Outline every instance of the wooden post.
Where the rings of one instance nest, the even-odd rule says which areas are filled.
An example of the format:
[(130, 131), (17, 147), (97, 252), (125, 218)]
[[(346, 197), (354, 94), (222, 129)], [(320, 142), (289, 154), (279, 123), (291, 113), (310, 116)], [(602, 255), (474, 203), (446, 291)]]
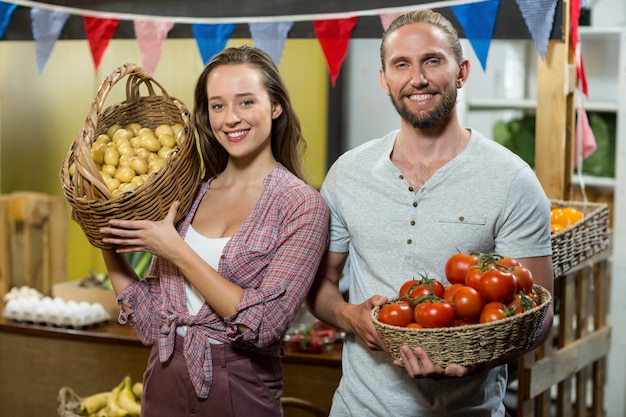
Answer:
[(575, 58), (571, 50), (569, 42), (569, 1), (563, 1), (563, 40), (549, 40), (546, 56), (544, 60), (538, 59), (538, 72), (536, 124), (535, 171), (537, 176), (549, 198), (554, 199), (570, 200), (572, 192), (573, 152), (573, 142), (575, 122), (575, 104), (574, 95), (576, 83)]
[(28, 286), (50, 296), (53, 283), (66, 281), (67, 257), (67, 224), (64, 198), (57, 196), (51, 196), (34, 192), (18, 192), (6, 195), (0, 195), (0, 295), (6, 293), (13, 287)]

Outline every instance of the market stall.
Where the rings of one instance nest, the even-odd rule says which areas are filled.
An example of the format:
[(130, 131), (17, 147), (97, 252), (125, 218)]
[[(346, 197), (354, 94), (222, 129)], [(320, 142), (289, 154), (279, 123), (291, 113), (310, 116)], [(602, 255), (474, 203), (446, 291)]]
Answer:
[[(519, 361), (512, 388), (518, 397), (512, 406), (518, 415), (585, 415), (590, 409), (593, 416), (605, 415), (606, 400), (607, 358), (611, 345), (611, 327), (608, 321), (611, 275), (623, 271), (623, 256), (612, 265), (613, 247), (625, 248), (623, 228), (618, 219), (612, 245), (603, 244), (586, 252), (556, 276), (555, 291), (559, 308), (553, 337), (542, 348)], [(109, 324), (99, 328), (76, 331), (43, 328), (29, 325), (19, 325), (5, 320), (0, 327), (0, 347), (2, 351), (0, 368), (13, 370), (1, 375), (0, 389), (9, 389), (11, 402), (1, 402), (0, 414), (30, 415), (55, 401), (59, 386), (66, 385), (78, 387), (86, 392), (114, 385), (120, 372), (132, 374), (137, 380), (144, 366), (147, 353), (127, 327)], [(559, 1), (545, 59), (540, 61), (538, 71), (536, 172), (549, 198), (563, 200), (572, 199), (572, 166), (575, 86), (570, 77), (576, 69), (568, 32), (569, 23), (568, 2)], [(340, 353), (335, 349), (322, 355), (289, 355), (285, 357), (285, 395), (308, 399), (326, 410), (340, 374)], [(503, 1), (493, 35), (505, 39), (509, 36), (529, 36), (516, 4)], [(333, 118), (341, 112), (341, 77), (338, 84), (328, 90), (330, 111), (327, 138), (341, 137), (341, 121)], [(366, 12), (355, 27), (352, 36), (378, 37), (380, 33), (379, 17)], [(182, 18), (185, 14), (185, 2), (173, 9), (165, 2), (134, 2), (149, 8), (151, 14)], [(8, 36), (14, 39), (29, 39), (26, 9), (18, 9), (17, 20), (9, 25)], [(129, 2), (93, 2), (92, 9), (102, 13), (143, 13), (128, 9)], [(12, 375), (28, 375), (32, 362), (50, 370), (50, 376), (32, 384), (27, 377), (15, 379)], [(230, 11), (223, 8), (223, 16), (258, 16), (272, 9), (257, 3), (257, 9)], [(289, 37), (315, 37), (308, 21), (299, 21)], [(341, 15), (352, 10), (336, 10), (336, 2), (317, 2), (318, 9), (305, 11), (314, 14), (330, 10)], [(69, 38), (85, 36), (75, 22), (66, 27), (64, 37)], [(329, 143), (327, 160), (332, 161), (343, 149)], [(239, 22), (232, 36), (248, 36), (246, 24)], [(293, 9), (282, 11), (287, 15), (303, 13), (302, 4), (293, 1)], [(190, 26), (183, 26), (173, 33), (182, 38), (192, 34)], [(194, 9), (196, 15), (210, 17), (216, 8)], [(47, 1), (42, 3), (80, 8), (79, 3)], [(385, 2), (385, 8), (404, 8), (409, 2)], [(624, 191), (617, 190), (615, 208), (624, 205)], [(359, 2), (358, 10), (377, 9), (379, 1), (367, 5)], [(42, 358), (41, 347), (45, 344), (53, 353)], [(128, 26), (116, 36), (132, 36)], [(34, 390), (39, 403), (26, 400)], [(443, 8), (444, 14), (453, 15), (448, 8)], [(4, 281), (5, 292), (12, 283)], [(618, 174), (618, 180), (624, 176), (623, 168)], [(606, 223), (589, 227), (607, 227)], [(57, 274), (50, 280), (60, 281)], [(315, 377), (303, 379), (302, 374)]]

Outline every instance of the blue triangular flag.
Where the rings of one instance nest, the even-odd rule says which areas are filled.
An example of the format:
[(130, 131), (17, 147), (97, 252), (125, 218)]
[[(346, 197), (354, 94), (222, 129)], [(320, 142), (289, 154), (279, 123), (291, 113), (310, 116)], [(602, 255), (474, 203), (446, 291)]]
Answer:
[(4, 35), (6, 30), (10, 22), (13, 13), (17, 7), (17, 5), (4, 2), (0, 2), (0, 40)]
[(66, 22), (69, 17), (68, 13), (57, 11), (52, 11), (33, 8), (31, 10), (32, 32), (36, 47), (36, 55), (39, 73), (41, 73), (58, 38)]
[(542, 60), (545, 59), (549, 37), (553, 26), (556, 7), (558, 0), (516, 0), (540, 56)]
[(273, 22), (271, 23), (250, 23), (249, 27), (255, 46), (267, 53), (278, 67), (284, 49), (288, 33), (294, 22)]
[(220, 52), (225, 48), (226, 44), (235, 28), (236, 24), (192, 24), (192, 30), (204, 63), (205, 64), (215, 55)]
[(486, 0), (488, 1), (451, 6), (451, 9), (463, 30), (482, 66), (483, 70), (486, 70), (486, 63), (498, 12), (500, 0)]

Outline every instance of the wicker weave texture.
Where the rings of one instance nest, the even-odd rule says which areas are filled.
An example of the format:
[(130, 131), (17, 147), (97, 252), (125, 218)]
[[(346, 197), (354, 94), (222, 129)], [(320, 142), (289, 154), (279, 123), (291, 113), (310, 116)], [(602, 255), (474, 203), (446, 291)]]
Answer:
[(418, 329), (393, 326), (377, 321), (380, 305), (372, 309), (370, 315), (375, 327), (386, 345), (393, 359), (401, 360), (400, 348), (404, 345), (414, 348), (420, 346), (427, 352), (434, 364), (443, 367), (452, 364), (468, 366), (490, 361), (516, 350), (529, 348), (539, 337), (544, 320), (552, 299), (549, 291), (540, 286), (535, 284), (534, 289), (539, 295), (540, 302), (538, 306), (523, 313), (501, 320), (489, 323), (443, 328), (432, 328)]
[(608, 217), (609, 211), (607, 203), (580, 202), (559, 200), (551, 200), (552, 208), (571, 207), (583, 212), (583, 218), (578, 222), (552, 235), (552, 254), (554, 277), (560, 277), (582, 262), (609, 247)]
[[(76, 136), (62, 164), (60, 175), (63, 192), (73, 210), (74, 217), (93, 246), (105, 249), (114, 249), (113, 245), (105, 244), (99, 231), (112, 218), (131, 220), (141, 219), (157, 221), (163, 219), (172, 203), (177, 200), (181, 202), (175, 221), (180, 220), (191, 206), (201, 176), (201, 165), (195, 135), (195, 128), (190, 113), (183, 103), (172, 97), (143, 69), (133, 64), (127, 64), (118, 68), (103, 81), (98, 90), (83, 127)], [(152, 174), (146, 182), (137, 189), (112, 196), (90, 154), (91, 144), (112, 125), (117, 124), (123, 126), (134, 123), (153, 129), (162, 124), (172, 125), (178, 123), (184, 125), (178, 136), (180, 148), (168, 154), (161, 170)], [(126, 77), (126, 100), (105, 108), (105, 102), (111, 89)], [(73, 177), (69, 174), (72, 164), (76, 168)], [(145, 87), (148, 95), (141, 95), (141, 87)]]

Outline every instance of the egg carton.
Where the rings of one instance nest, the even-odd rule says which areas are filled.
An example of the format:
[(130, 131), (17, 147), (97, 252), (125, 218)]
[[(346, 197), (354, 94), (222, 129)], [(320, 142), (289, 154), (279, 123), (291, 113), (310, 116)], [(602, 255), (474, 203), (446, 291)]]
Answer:
[(87, 327), (110, 320), (110, 316), (101, 303), (91, 303), (83, 301), (79, 302), (71, 300), (67, 301), (59, 297), (54, 297), (31, 295), (26, 296), (10, 298), (5, 305), (3, 312), (3, 317), (20, 322), (24, 322), (51, 326), (77, 328), (78, 329)]

